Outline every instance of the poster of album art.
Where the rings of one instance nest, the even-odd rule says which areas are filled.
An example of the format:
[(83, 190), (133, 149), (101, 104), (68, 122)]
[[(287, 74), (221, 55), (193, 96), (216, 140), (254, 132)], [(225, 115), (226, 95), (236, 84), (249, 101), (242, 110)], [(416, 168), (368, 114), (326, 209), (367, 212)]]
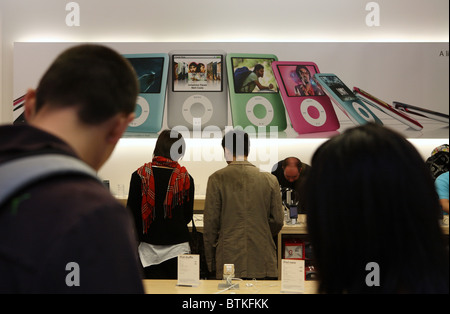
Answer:
[[(188, 50), (195, 45), (196, 51), (222, 50), (226, 54), (248, 54), (247, 60), (240, 59), (240, 68), (246, 67), (248, 71), (247, 81), (256, 80), (250, 84), (253, 94), (261, 99), (260, 105), (253, 99), (237, 105), (247, 107), (250, 123), (241, 127), (249, 132), (258, 131), (263, 123), (270, 123), (270, 119), (281, 118), (272, 116), (270, 103), (263, 99), (278, 92), (285, 87), (290, 98), (282, 99), (284, 106), (293, 103), (297, 113), (286, 110), (274, 114), (283, 116), (288, 126), (282, 129), (267, 128), (266, 132), (274, 132), (277, 138), (327, 138), (357, 124), (346, 109), (323, 88), (315, 78), (316, 72), (335, 75), (343, 86), (334, 91), (346, 93), (337, 96), (352, 102), (353, 110), (368, 121), (371, 113), (383, 124), (396, 130), (409, 138), (448, 138), (449, 70), (448, 43), (340, 43), (336, 42), (324, 43), (282, 43), (278, 42), (270, 43), (165, 43), (140, 42), (136, 43), (102, 43), (115, 49), (122, 54), (165, 53), (175, 50)], [(24, 43), (18, 42), (14, 44), (13, 118), (17, 123), (23, 119), (23, 96), (29, 88), (36, 88), (39, 79), (56, 56), (65, 49), (78, 43)], [(228, 93), (231, 80), (236, 79), (235, 73), (225, 73), (226, 65), (214, 56), (205, 53), (202, 57), (197, 53), (196, 57), (172, 60), (171, 67), (174, 91), (191, 92), (201, 91), (203, 99), (208, 98), (208, 93), (218, 92), (224, 85), (221, 81), (228, 79)], [(310, 95), (316, 102), (310, 101), (306, 107), (291, 101), (296, 97), (304, 97), (307, 90), (320, 92), (324, 91), (327, 97), (331, 99), (332, 109), (339, 122), (338, 128), (329, 132), (299, 132), (292, 127), (294, 122), (322, 125), (328, 120), (321, 109), (324, 103)], [(395, 108), (395, 104), (404, 104), (440, 114), (444, 117), (439, 119), (416, 110), (405, 111), (401, 106), (396, 108), (419, 123), (423, 128), (413, 128), (385, 110), (365, 102), (355, 93), (355, 87), (364, 90), (377, 99)], [(292, 66), (284, 71), (281, 79), (275, 81), (274, 67), (265, 63), (262, 67), (251, 61), (253, 55), (274, 55), (278, 61), (303, 62), (313, 62), (317, 68), (307, 67), (303, 70)], [(232, 104), (228, 98), (228, 127), (236, 127), (231, 114), (237, 104)], [(173, 105), (165, 98), (162, 128), (167, 128), (167, 107)], [(208, 130), (223, 131), (223, 127), (208, 126)], [(214, 115), (214, 102), (208, 108)], [(204, 131), (201, 125), (197, 131)]]

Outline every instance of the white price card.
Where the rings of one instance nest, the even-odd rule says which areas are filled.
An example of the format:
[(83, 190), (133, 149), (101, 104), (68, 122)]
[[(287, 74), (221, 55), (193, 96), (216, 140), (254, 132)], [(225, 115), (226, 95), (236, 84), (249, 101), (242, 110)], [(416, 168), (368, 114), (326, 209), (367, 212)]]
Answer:
[(305, 260), (286, 259), (282, 259), (281, 287), (281, 292), (304, 292), (305, 270)]
[(178, 278), (177, 285), (182, 286), (198, 286), (200, 283), (200, 260), (199, 255), (193, 254), (187, 254), (183, 255), (178, 255)]

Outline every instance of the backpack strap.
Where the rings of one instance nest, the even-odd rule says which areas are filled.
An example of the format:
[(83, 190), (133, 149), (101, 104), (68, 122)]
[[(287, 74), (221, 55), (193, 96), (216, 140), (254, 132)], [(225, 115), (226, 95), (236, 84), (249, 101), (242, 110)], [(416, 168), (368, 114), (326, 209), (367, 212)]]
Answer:
[(13, 160), (0, 165), (0, 209), (7, 200), (26, 186), (57, 175), (64, 175), (79, 174), (88, 176), (95, 179), (101, 183), (100, 179), (97, 175), (95, 170), (82, 161), (74, 157), (58, 154), (44, 154), (25, 157)]

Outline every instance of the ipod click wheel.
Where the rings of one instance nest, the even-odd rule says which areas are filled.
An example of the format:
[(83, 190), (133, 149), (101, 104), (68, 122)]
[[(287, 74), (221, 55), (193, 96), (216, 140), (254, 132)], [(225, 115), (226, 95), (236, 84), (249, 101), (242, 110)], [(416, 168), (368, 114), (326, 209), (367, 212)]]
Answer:
[(266, 98), (258, 96), (255, 96), (248, 101), (246, 105), (246, 113), (247, 117), (252, 124), (256, 126), (265, 126), (269, 125), (272, 121), (274, 117), (274, 111), (272, 106), (270, 102)]
[(137, 102), (135, 112), (135, 118), (129, 125), (129, 127), (135, 128), (143, 125), (148, 118), (150, 113), (150, 107), (148, 103), (143, 97), (139, 96), (138, 95)]
[(361, 104), (357, 102), (354, 101), (350, 104), (354, 107), (353, 108), (359, 115), (363, 119), (368, 122), (376, 122), (374, 117), (373, 113)]
[(326, 121), (326, 113), (324, 108), (318, 101), (311, 99), (307, 99), (303, 101), (302, 102), (300, 106), (300, 111), (304, 119), (310, 124), (317, 127), (320, 127), (324, 125)]
[(206, 97), (202, 95), (192, 95), (186, 99), (182, 106), (182, 114), (186, 122), (195, 121), (201, 121), (201, 124), (207, 124), (212, 117), (213, 113), (213, 106), (211, 101)]

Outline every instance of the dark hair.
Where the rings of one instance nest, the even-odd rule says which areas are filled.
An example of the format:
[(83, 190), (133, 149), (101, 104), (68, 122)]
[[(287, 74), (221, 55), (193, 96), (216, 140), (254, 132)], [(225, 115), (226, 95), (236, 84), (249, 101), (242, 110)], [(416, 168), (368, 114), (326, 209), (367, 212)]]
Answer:
[[(307, 192), (308, 230), (314, 253), (319, 279), (319, 291), (326, 293), (448, 293), (449, 281), (449, 259), (439, 222), (440, 208), (438, 198), (429, 172), (424, 161), (412, 144), (399, 134), (384, 127), (370, 123), (363, 126), (352, 128), (322, 144), (313, 155), (311, 171), (308, 176), (306, 184)], [(365, 280), (368, 273), (366, 266), (371, 262), (378, 263), (380, 270), (380, 286), (368, 286)]]
[(177, 161), (183, 156), (185, 152), (186, 144), (182, 134), (175, 130), (167, 129), (162, 131), (158, 137), (155, 147), (153, 155), (156, 156), (161, 156), (172, 160)]
[(259, 71), (260, 69), (264, 69), (264, 66), (260, 64), (256, 64), (254, 68), (253, 72)]
[(241, 130), (232, 130), (227, 132), (224, 136), (222, 140), (222, 147), (228, 149), (232, 153), (234, 157), (239, 156), (248, 156), (250, 143), (249, 141), (249, 137), (247, 133)]
[(44, 105), (55, 108), (74, 107), (79, 107), (79, 120), (87, 124), (94, 124), (104, 122), (118, 113), (129, 114), (135, 110), (138, 87), (137, 77), (132, 67), (126, 59), (110, 48), (99, 45), (83, 44), (68, 49), (59, 55), (51, 65), (41, 79), (37, 88), (36, 101), (36, 110), (39, 111)]
[(282, 168), (282, 169), (286, 169), (285, 168), (287, 165), (289, 159), (295, 159), (296, 161), (296, 165), (298, 169), (299, 173), (300, 172), (302, 167), (302, 163), (300, 159), (296, 157), (288, 157), (284, 159), (281, 164)]
[(300, 70), (302, 69), (306, 70), (309, 76), (311, 76), (311, 74), (308, 68), (304, 65), (299, 65), (295, 68), (297, 69), (295, 70), (298, 75), (300, 75)]

